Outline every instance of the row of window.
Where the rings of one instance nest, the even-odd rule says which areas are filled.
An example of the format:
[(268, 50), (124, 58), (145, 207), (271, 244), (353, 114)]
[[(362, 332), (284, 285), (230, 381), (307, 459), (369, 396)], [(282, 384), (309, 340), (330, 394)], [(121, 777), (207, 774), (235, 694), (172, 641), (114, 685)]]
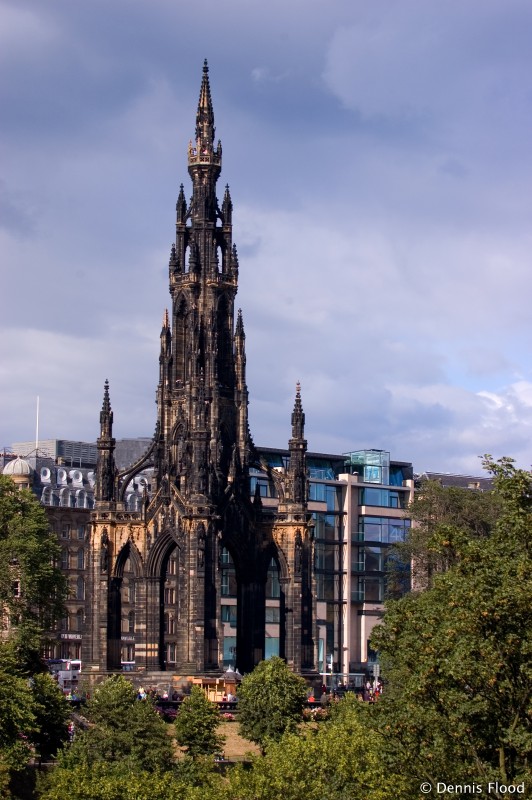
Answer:
[(89, 530), (90, 526), (91, 525), (81, 524), (74, 526), (68, 523), (62, 523), (60, 527), (60, 538), (65, 539), (70, 539), (72, 538), (80, 540), (84, 540)]
[[(325, 483), (318, 483), (311, 481), (309, 487), (309, 500), (313, 501), (327, 503), (327, 511), (336, 511), (339, 507), (338, 488)], [(253, 497), (258, 490), (260, 497), (273, 498), (277, 498), (277, 493), (274, 482), (265, 476), (252, 476), (250, 482), (250, 492)]]
[[(221, 604), (221, 618), (223, 622), (229, 623), (230, 627), (236, 627), (237, 623), (237, 605), (229, 605)], [(279, 624), (280, 622), (280, 610), (279, 606), (267, 606), (265, 609), (265, 619), (266, 623)]]
[(385, 489), (369, 487), (364, 487), (359, 490), (359, 504), (363, 506), (375, 506), (391, 508), (406, 508), (408, 497), (408, 492), (404, 492), (397, 490)]
[(76, 569), (81, 570), (85, 569), (85, 550), (81, 548), (73, 552), (65, 548), (61, 549), (61, 569), (65, 570), (72, 569)]
[(408, 533), (411, 524), (410, 520), (401, 518), (397, 519), (384, 517), (364, 516), (366, 517), (359, 517), (358, 526), (358, 530), (354, 532), (354, 539), (359, 541), (374, 542), (380, 542), (386, 544), (391, 544), (404, 541)]
[(68, 614), (59, 621), (59, 630), (62, 632), (67, 632), (69, 631), (82, 633), (83, 628), (83, 624), (85, 612), (80, 607), (75, 614)]
[(48, 486), (43, 489), (41, 496), (41, 503), (46, 506), (57, 507), (62, 507), (84, 509), (92, 509), (94, 506), (94, 495), (87, 493), (84, 489), (72, 490), (66, 487), (59, 490), (54, 490)]

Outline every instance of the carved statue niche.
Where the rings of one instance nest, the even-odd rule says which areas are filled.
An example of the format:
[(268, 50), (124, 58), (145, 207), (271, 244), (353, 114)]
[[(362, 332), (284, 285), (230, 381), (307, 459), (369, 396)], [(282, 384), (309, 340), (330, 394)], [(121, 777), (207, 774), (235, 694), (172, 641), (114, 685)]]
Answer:
[(302, 537), (299, 528), (296, 532), (295, 539), (294, 567), (296, 574), (301, 574), (302, 566)]
[(107, 572), (109, 563), (109, 538), (107, 528), (104, 528), (102, 534), (101, 540), (100, 561), (101, 572)]
[(197, 555), (198, 563), (198, 567), (203, 567), (205, 562), (205, 553), (206, 537), (204, 524), (200, 523), (198, 527), (198, 557)]

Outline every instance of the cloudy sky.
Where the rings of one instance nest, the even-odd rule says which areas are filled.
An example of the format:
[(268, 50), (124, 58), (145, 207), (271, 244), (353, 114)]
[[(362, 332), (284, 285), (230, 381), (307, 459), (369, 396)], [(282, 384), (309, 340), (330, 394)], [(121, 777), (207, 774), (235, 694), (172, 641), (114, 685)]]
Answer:
[(190, 193), (185, 150), (193, 133), (204, 57), (208, 59), (217, 130), (225, 151), (218, 196), (229, 182), (234, 205), (234, 238), (241, 258), (238, 303), (245, 315), (251, 431), (258, 445), (287, 446), (296, 380), (301, 381), (310, 450), (333, 452), (372, 447), (389, 450), (393, 458), (413, 461), (416, 469), (480, 473), (479, 454), (511, 455), (524, 467), (532, 462), (531, 258), (532, 4), (527, 0), (375, 0), (193, 0), (0, 0), (1, 122), (0, 182), (1, 332), (0, 446), (35, 437), (36, 397), (40, 397), (40, 438), (96, 439), (104, 380), (109, 378), (117, 438), (152, 434), (154, 426), (160, 326), (168, 299), (168, 256), (174, 232), (176, 198), (181, 181)]

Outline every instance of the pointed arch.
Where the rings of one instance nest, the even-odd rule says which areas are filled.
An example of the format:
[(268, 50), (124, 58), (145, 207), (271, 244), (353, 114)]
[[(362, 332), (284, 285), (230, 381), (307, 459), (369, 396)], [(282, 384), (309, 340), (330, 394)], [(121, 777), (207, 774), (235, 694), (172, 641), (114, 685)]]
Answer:
[(135, 577), (141, 577), (144, 571), (142, 557), (136, 546), (132, 541), (128, 540), (118, 553), (114, 568), (113, 577), (121, 579), (124, 574), (124, 568), (129, 558)]
[(146, 568), (146, 573), (147, 577), (160, 577), (166, 569), (166, 565), (171, 554), (177, 546), (181, 551), (177, 538), (172, 533), (169, 528), (165, 528), (159, 535), (151, 547), (147, 561)]

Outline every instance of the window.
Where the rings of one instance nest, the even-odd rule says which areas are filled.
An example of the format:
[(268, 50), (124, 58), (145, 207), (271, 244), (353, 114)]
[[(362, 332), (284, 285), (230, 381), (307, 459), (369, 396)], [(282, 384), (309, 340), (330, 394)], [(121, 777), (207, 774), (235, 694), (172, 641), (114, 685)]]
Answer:
[(376, 578), (366, 578), (364, 582), (364, 596), (365, 602), (382, 602), (383, 598), (383, 580)]
[(229, 605), (221, 604), (221, 616), (222, 622), (226, 622), (230, 624), (231, 627), (236, 627), (237, 621), (237, 605)]
[(236, 596), (237, 592), (237, 587), (236, 576), (233, 561), (227, 548), (223, 547), (220, 553), (220, 564), (222, 572), (221, 577), (221, 592), (222, 596)]
[(77, 552), (77, 567), (79, 570), (83, 570), (85, 566), (84, 550), (80, 548)]
[(271, 598), (280, 598), (279, 568), (274, 558), (272, 556), (268, 570), (266, 584), (266, 597)]
[(61, 550), (61, 569), (68, 569), (69, 567), (69, 552), (66, 548)]
[(76, 626), (76, 631), (81, 633), (83, 630), (83, 623), (84, 613), (82, 609), (79, 609), (76, 614), (75, 620)]
[(177, 573), (177, 560), (176, 556), (173, 556), (169, 559), (167, 569), (167, 574), (170, 575), (175, 576)]
[(321, 502), (326, 502), (326, 494), (325, 489), (327, 485), (320, 483), (311, 482), (309, 488), (309, 500)]
[(13, 597), (18, 598), (21, 596), (20, 580), (17, 580), (12, 582), (12, 591)]
[(176, 644), (172, 642), (166, 643), (166, 659), (167, 663), (176, 663)]
[(363, 602), (378, 603), (382, 602), (383, 598), (384, 582), (382, 578), (367, 578), (358, 578), (357, 586), (353, 589), (351, 599), (355, 602)]
[(131, 668), (134, 666), (135, 656), (135, 644), (129, 644), (127, 645), (122, 645), (121, 652), (121, 657), (122, 665), (126, 664), (127, 666), (124, 668)]
[(85, 536), (85, 525), (78, 525), (77, 532), (77, 536), (78, 540), (84, 540)]
[(136, 612), (132, 611), (128, 613), (128, 627), (127, 629), (129, 633), (134, 633), (135, 631), (135, 613)]
[(236, 636), (224, 636), (224, 640), (223, 661), (224, 667), (231, 665), (235, 666), (236, 654)]
[(83, 577), (79, 576), (76, 583), (76, 600), (85, 600), (85, 583)]
[(383, 571), (383, 553), (380, 547), (364, 547), (365, 565), (365, 571)]
[(175, 623), (175, 617), (171, 614), (165, 613), (163, 618), (164, 632), (166, 634), (174, 635), (176, 626)]
[(265, 658), (266, 660), (274, 656), (279, 656), (279, 637), (268, 637), (268, 635), (265, 639)]
[(265, 612), (265, 619), (266, 623), (280, 623), (280, 608), (277, 606), (273, 607), (266, 607)]
[(382, 489), (365, 487), (360, 490), (360, 505), (388, 507), (389, 508), (404, 508), (406, 493), (395, 490)]
[(61, 528), (61, 537), (65, 539), (69, 539), (70, 538), (70, 534), (71, 528), (70, 524), (63, 524)]
[(165, 604), (174, 605), (175, 603), (175, 588), (171, 587), (165, 587), (164, 592), (164, 600)]
[[(133, 579), (129, 577), (124, 577), (123, 579), (121, 592), (122, 594), (122, 603), (135, 603), (135, 584)], [(171, 593), (167, 593), (170, 598), (172, 597)], [(165, 598), (167, 595), (165, 590), (165, 592)]]
[(267, 478), (263, 477), (260, 478), (256, 477), (251, 477), (250, 482), (250, 494), (254, 497), (258, 489), (259, 497), (277, 497), (274, 483)]
[(359, 541), (373, 542), (392, 543), (404, 541), (410, 527), (410, 520), (406, 519), (398, 519), (383, 517), (364, 516), (366, 517), (359, 517), (358, 526), (358, 531), (356, 537)]

